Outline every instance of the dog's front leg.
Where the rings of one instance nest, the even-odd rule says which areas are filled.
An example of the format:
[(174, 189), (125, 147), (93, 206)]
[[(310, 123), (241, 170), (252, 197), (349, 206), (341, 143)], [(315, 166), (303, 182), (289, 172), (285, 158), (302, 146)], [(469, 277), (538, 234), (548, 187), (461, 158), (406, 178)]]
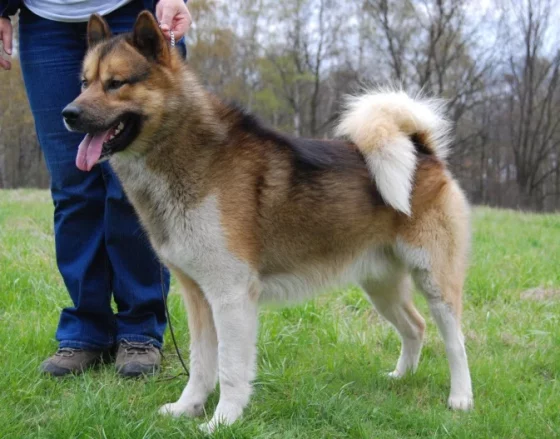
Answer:
[(200, 427), (206, 431), (211, 432), (221, 424), (229, 425), (236, 421), (241, 415), (250, 398), (252, 387), (251, 382), (254, 378), (256, 365), (256, 344), (258, 313), (258, 294), (254, 294), (254, 288), (246, 286), (239, 286), (218, 295), (211, 294), (211, 305), (218, 338), (218, 354), (220, 393), (220, 398), (212, 420)]
[(166, 404), (160, 408), (160, 413), (176, 416), (185, 414), (189, 416), (197, 416), (203, 414), (205, 401), (215, 387), (217, 378), (217, 370), (218, 346), (216, 331), (210, 306), (199, 286), (194, 281), (177, 269), (172, 269), (174, 275), (179, 281), (181, 285), (185, 304), (188, 315), (188, 322), (191, 341), (190, 352), (190, 377), (188, 383), (177, 402)]

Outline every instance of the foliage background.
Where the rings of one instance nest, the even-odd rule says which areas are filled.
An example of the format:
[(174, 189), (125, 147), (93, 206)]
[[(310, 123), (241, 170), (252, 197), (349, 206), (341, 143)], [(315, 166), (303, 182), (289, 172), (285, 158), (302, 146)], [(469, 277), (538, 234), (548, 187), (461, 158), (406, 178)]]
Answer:
[[(193, 0), (189, 4), (195, 22), (188, 38), (189, 63), (208, 87), (226, 99), (240, 102), (270, 124), (284, 131), (302, 136), (329, 137), (345, 95), (369, 85), (401, 84), (408, 90), (446, 98), (456, 137), (450, 161), (453, 169), (473, 203), (544, 211), (560, 209), (560, 83), (560, 33), (557, 26), (560, 10), (557, 0), (352, 0), (343, 3), (332, 0)], [(48, 178), (34, 131), (16, 58), (12, 71), (0, 73), (0, 188), (48, 186)]]

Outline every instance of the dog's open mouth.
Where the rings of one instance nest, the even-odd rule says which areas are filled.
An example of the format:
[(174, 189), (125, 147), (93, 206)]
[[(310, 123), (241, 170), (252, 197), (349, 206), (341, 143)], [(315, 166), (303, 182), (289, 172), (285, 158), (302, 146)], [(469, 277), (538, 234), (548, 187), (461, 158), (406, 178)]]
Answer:
[(118, 119), (108, 130), (96, 133), (88, 133), (79, 145), (76, 161), (76, 166), (83, 171), (90, 171), (95, 164), (108, 158), (115, 153), (124, 150), (139, 134), (141, 126), (141, 116), (134, 114), (128, 114)]

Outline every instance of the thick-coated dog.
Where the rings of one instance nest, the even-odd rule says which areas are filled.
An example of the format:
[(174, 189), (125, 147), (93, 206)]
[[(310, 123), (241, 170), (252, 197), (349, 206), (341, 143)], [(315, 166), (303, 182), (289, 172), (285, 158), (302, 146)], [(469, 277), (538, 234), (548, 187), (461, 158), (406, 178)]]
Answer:
[(199, 415), (219, 379), (221, 396), (213, 417), (204, 427), (209, 430), (238, 420), (249, 400), (255, 375), (258, 306), (261, 301), (301, 300), (323, 290), (352, 283), (360, 285), (381, 315), (394, 325), (402, 340), (401, 353), (391, 377), (398, 378), (418, 367), (425, 323), (412, 302), (412, 280), (425, 296), (444, 340), (451, 372), (451, 388), (448, 404), (453, 409), (471, 409), (473, 402), (470, 376), (460, 323), (462, 307), (461, 300), (470, 237), (469, 210), (465, 197), (447, 169), (445, 159), (449, 127), (437, 102), (409, 97), (403, 92), (370, 92), (350, 99), (336, 129), (339, 141), (306, 140), (282, 135), (261, 125), (254, 117), (226, 104), (205, 90), (174, 49), (169, 47), (151, 14), (141, 13), (131, 34), (112, 37), (104, 19), (93, 15), (88, 24), (89, 50), (83, 64), (83, 91), (62, 113), (68, 129), (88, 133), (78, 148), (76, 165), (85, 172), (102, 160), (110, 159), (158, 254), (182, 285), (190, 329), (190, 379), (178, 401), (162, 406), (161, 413)]

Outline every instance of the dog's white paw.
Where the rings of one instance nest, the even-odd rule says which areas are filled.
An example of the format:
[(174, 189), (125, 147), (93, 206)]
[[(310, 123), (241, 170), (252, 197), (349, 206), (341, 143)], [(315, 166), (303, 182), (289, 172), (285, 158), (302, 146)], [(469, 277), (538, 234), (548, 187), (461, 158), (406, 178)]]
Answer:
[(196, 417), (202, 415), (204, 411), (204, 407), (202, 403), (185, 403), (178, 402), (174, 403), (169, 403), (164, 405), (159, 409), (159, 413), (163, 415), (169, 415), (175, 417), (185, 415), (191, 417)]
[(403, 377), (404, 375), (404, 374), (396, 370), (393, 371), (388, 373), (387, 376), (392, 379), (399, 379)]
[(228, 421), (222, 418), (216, 418), (216, 416), (215, 416), (208, 422), (204, 423), (199, 426), (199, 429), (203, 432), (207, 434), (211, 434), (221, 427), (231, 425), (231, 422)]
[(187, 410), (187, 408), (184, 404), (174, 403), (168, 403), (160, 407), (159, 412), (160, 414), (165, 415), (176, 417), (182, 416), (182, 415), (186, 414)]
[(219, 424), (216, 424), (211, 421), (210, 422), (204, 423), (199, 426), (200, 431), (201, 431), (206, 434), (211, 434), (218, 428)]
[(450, 396), (448, 400), (448, 407), (454, 410), (461, 410), (466, 411), (472, 409), (474, 405), (473, 395), (459, 395), (457, 396)]
[(218, 428), (222, 426), (228, 426), (232, 424), (241, 417), (243, 409), (235, 404), (219, 403), (213, 416), (210, 421), (199, 426), (200, 430), (208, 434), (212, 433)]

